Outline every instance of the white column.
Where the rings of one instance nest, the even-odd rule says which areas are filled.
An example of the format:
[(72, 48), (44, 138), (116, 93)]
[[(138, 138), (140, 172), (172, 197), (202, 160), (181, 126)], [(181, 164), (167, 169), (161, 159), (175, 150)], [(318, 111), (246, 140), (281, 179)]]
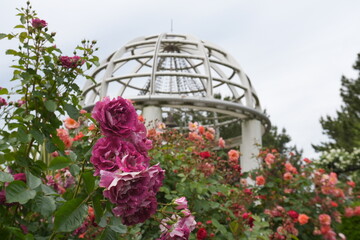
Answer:
[(145, 126), (152, 128), (156, 127), (156, 123), (158, 122), (162, 122), (162, 112), (160, 107), (156, 106), (147, 106), (143, 108), (142, 113), (143, 116), (145, 120)]
[(246, 172), (254, 169), (260, 167), (256, 157), (259, 153), (259, 149), (261, 148), (262, 140), (261, 125), (260, 121), (256, 120), (246, 120), (242, 122), (242, 142), (240, 146), (240, 150), (241, 154), (240, 163), (242, 170), (242, 172)]

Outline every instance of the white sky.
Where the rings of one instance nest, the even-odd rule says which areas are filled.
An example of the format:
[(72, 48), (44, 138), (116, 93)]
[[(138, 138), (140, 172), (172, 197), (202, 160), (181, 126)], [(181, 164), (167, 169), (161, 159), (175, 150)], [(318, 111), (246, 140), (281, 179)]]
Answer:
[[(352, 67), (360, 50), (360, 1), (310, 0), (295, 1), (283, 0), (262, 1), (222, 0), (145, 0), (64, 0), (60, 1), (42, 0), (32, 0), (32, 5), (38, 13), (38, 17), (47, 21), (50, 31), (57, 31), (56, 44), (63, 50), (65, 55), (71, 55), (74, 47), (83, 39), (97, 40), (99, 49), (98, 56), (102, 59), (136, 37), (170, 32), (170, 23), (173, 18), (175, 33), (190, 34), (204, 40), (212, 42), (229, 52), (240, 64), (250, 78), (260, 98), (262, 105), (270, 116), (271, 121), (280, 128), (285, 127), (288, 133), (293, 139), (292, 143), (304, 149), (304, 157), (316, 157), (311, 145), (326, 140), (319, 123), (320, 116), (334, 115), (341, 103), (339, 92), (341, 76), (357, 77)], [(15, 8), (25, 6), (25, 0), (0, 0), (0, 33), (12, 32), (12, 27), (18, 24), (17, 12)], [(0, 44), (0, 86), (9, 86), (11, 57), (4, 55), (6, 49), (16, 47), (13, 42), (2, 40)]]

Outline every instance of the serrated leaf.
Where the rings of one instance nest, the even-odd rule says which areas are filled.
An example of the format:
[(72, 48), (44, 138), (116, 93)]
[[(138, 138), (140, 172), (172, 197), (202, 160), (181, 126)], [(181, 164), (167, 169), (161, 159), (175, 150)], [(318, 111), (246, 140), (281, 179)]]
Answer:
[(9, 173), (3, 172), (1, 170), (0, 175), (0, 182), (10, 182), (14, 181), (14, 180), (13, 176)]
[(109, 227), (106, 227), (104, 231), (101, 234), (99, 239), (102, 240), (118, 240), (119, 236), (119, 234), (114, 231)]
[(74, 106), (70, 104), (65, 104), (64, 106), (64, 110), (67, 112), (70, 117), (70, 118), (77, 119), (78, 119), (79, 115), (79, 110)]
[(121, 234), (127, 233), (127, 226), (123, 225), (121, 222), (120, 218), (114, 217), (112, 217), (110, 221), (110, 224), (108, 226), (114, 231)]
[(48, 100), (47, 102), (46, 100), (44, 104), (46, 109), (51, 112), (55, 112), (57, 108), (57, 106), (56, 102), (52, 100)]
[(44, 194), (49, 195), (56, 195), (57, 193), (50, 187), (44, 184), (41, 184), (41, 190)]
[(82, 199), (76, 198), (78, 199), (73, 199), (65, 203), (55, 212), (54, 229), (55, 231), (60, 232), (70, 232), (81, 226), (81, 225), (85, 219), (88, 213), (88, 208), (86, 204), (82, 203), (83, 201)]
[(6, 188), (6, 202), (8, 203), (19, 202), (20, 204), (24, 204), (28, 202), (31, 199), (35, 198), (36, 194), (36, 191), (29, 189), (25, 183), (21, 181), (12, 181)]
[(53, 159), (52, 160), (49, 165), (49, 169), (51, 170), (55, 170), (64, 168), (70, 165), (71, 164), (71, 160), (69, 158), (62, 156), (58, 156), (60, 157), (56, 157)]
[(55, 211), (56, 207), (55, 200), (52, 198), (54, 197), (46, 196), (37, 196), (34, 200), (33, 210), (40, 213), (45, 217), (47, 217), (49, 216)]
[(34, 189), (41, 185), (41, 179), (35, 176), (28, 171), (26, 171), (26, 176), (27, 184), (30, 189)]
[(43, 134), (38, 130), (36, 129), (32, 129), (31, 128), (30, 133), (32, 136), (37, 142), (41, 144), (42, 142), (43, 144), (44, 138)]
[(95, 179), (96, 179), (93, 175), (93, 173), (88, 171), (89, 172), (84, 172), (82, 176), (84, 180), (85, 186), (85, 190), (86, 188), (87, 193), (91, 193), (94, 189), (95, 185)]

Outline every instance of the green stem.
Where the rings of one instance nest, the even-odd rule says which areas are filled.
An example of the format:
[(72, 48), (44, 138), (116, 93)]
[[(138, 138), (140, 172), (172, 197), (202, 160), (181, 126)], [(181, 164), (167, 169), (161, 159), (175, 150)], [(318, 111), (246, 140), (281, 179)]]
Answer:
[(73, 196), (73, 199), (76, 197), (79, 191), (80, 186), (82, 179), (82, 175), (84, 171), (85, 167), (86, 159), (84, 159), (82, 163), (82, 168), (80, 174), (79, 173), (78, 183), (76, 187), (76, 189)]
[(56, 235), (56, 232), (53, 232), (49, 239), (49, 240), (53, 240)]

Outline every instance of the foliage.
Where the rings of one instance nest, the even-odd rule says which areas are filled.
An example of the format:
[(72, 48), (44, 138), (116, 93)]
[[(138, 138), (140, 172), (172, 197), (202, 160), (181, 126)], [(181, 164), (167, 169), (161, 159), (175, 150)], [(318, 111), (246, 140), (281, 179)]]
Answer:
[[(343, 149), (348, 152), (352, 152), (354, 148), (360, 148), (360, 75), (355, 79), (350, 79), (343, 76), (341, 80), (341, 84), (340, 93), (343, 103), (340, 110), (336, 112), (336, 116), (334, 117), (329, 116), (323, 117), (320, 120), (324, 133), (330, 138), (330, 142), (324, 142), (319, 145), (313, 145), (314, 149), (318, 151), (328, 151), (332, 149)], [(360, 54), (358, 54), (358, 58), (353, 68), (358, 71), (360, 70)], [(350, 172), (359, 169), (358, 166), (357, 168), (347, 169), (345, 170)]]
[(298, 150), (296, 146), (289, 146), (288, 144), (290, 143), (291, 139), (290, 135), (288, 135), (285, 128), (282, 128), (280, 133), (278, 127), (273, 125), (270, 130), (270, 131), (265, 133), (262, 138), (262, 144), (264, 148), (275, 149), (281, 153), (292, 152), (297, 153), (295, 154), (300, 155), (302, 154), (302, 150)]

